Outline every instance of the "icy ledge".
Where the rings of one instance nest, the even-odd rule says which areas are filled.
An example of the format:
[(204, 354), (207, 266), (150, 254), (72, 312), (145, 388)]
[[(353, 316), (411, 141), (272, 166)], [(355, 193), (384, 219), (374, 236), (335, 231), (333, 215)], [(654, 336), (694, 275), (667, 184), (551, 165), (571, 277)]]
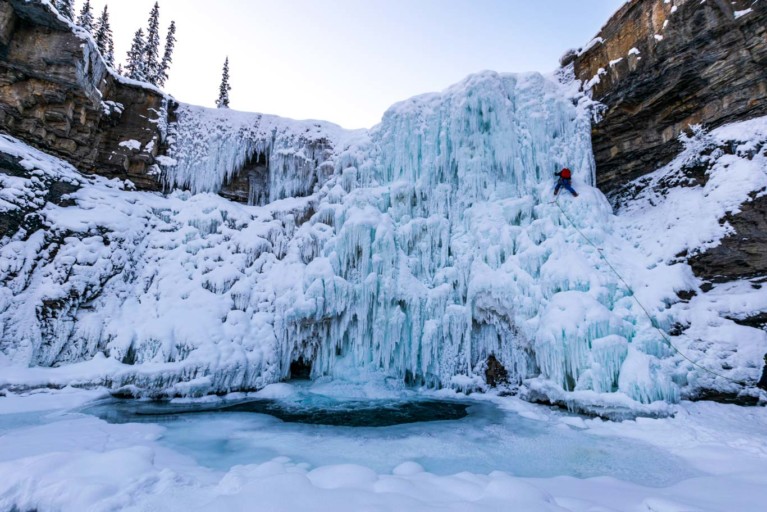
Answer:
[[(365, 130), (347, 131), (330, 123), (319, 121), (294, 121), (274, 116), (233, 111), (228, 109), (213, 109), (181, 104), (174, 113), (176, 119), (170, 128), (168, 143), (170, 148), (168, 156), (160, 159), (165, 185), (170, 189), (183, 188), (194, 192), (218, 192), (249, 165), (261, 161), (270, 169), (264, 183), (258, 183), (263, 189), (263, 198), (249, 197), (249, 204), (262, 204), (285, 198), (310, 195), (333, 174), (335, 151), (340, 150), (347, 139), (365, 135)], [(261, 176), (250, 176), (255, 180)]]

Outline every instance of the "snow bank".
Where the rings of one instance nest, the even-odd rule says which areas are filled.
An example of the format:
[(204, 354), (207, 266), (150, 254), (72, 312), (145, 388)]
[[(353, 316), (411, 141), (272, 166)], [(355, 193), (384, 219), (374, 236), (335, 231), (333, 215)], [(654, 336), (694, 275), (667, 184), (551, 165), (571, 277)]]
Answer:
[[(442, 475), (427, 471), (417, 460), (425, 440), (407, 445), (409, 454), (390, 471), (375, 470), (363, 463), (308, 463), (283, 456), (285, 446), (274, 443), (263, 456), (271, 461), (230, 466), (214, 472), (180, 449), (171, 449), (162, 442), (168, 430), (152, 423), (109, 424), (94, 417), (64, 410), (94, 397), (70, 390), (59, 393), (42, 393), (26, 396), (0, 397), (0, 424), (4, 429), (0, 441), (0, 510), (80, 511), (85, 510), (254, 510), (295, 510), (470, 511), (507, 510), (577, 512), (590, 510), (719, 511), (757, 511), (766, 499), (767, 409), (699, 403), (678, 405), (675, 418), (618, 422), (584, 419), (529, 406), (511, 398), (482, 397), (506, 409), (537, 418), (526, 421), (535, 428), (517, 434), (533, 443), (541, 442), (536, 428), (557, 430), (568, 436), (599, 437), (594, 444), (613, 443), (624, 458), (635, 456), (630, 449), (620, 452), (621, 447), (648, 446), (679, 467), (696, 470), (680, 476), (673, 485), (655, 487), (608, 476), (585, 478), (574, 476), (525, 478), (503, 471), (472, 472), (462, 471)], [(348, 429), (314, 430), (313, 438), (334, 446), (350, 446), (372, 459), (389, 445), (401, 442), (402, 434), (378, 437), (378, 451), (358, 445)], [(487, 440), (466, 434), (445, 457), (460, 460), (465, 451)], [(635, 473), (658, 473), (660, 461), (633, 460)], [(580, 465), (593, 464), (594, 448), (581, 447)], [(250, 429), (248, 420), (242, 417), (228, 423), (228, 428)], [(243, 438), (229, 438), (226, 443), (242, 447)], [(217, 444), (208, 448), (214, 457), (220, 448)], [(489, 456), (488, 465), (500, 462)], [(194, 436), (196, 449), (203, 444)]]

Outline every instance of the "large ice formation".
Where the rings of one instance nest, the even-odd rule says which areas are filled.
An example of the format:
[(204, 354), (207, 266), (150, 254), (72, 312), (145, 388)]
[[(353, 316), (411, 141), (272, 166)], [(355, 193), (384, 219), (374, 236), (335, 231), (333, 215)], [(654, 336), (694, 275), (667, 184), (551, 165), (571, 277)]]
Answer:
[[(594, 188), (588, 101), (564, 78), (487, 72), (472, 76), (441, 93), (423, 95), (393, 106), (373, 130), (348, 132), (328, 123), (291, 121), (268, 116), (182, 106), (170, 135), (172, 150), (162, 176), (168, 186), (187, 188), (165, 196), (123, 190), (127, 184), (82, 176), (73, 169), (4, 136), (1, 151), (18, 156), (23, 172), (3, 177), (2, 211), (37, 219), (0, 244), (0, 363), (5, 365), (0, 385), (102, 383), (143, 393), (196, 393), (257, 388), (288, 377), (292, 362), (311, 362), (312, 375), (341, 375), (353, 367), (366, 367), (415, 384), (469, 388), (481, 386), (484, 365), (491, 354), (508, 370), (512, 384), (542, 382), (564, 393), (622, 393), (637, 401), (676, 400), (681, 387), (701, 378), (699, 369), (679, 360), (599, 254), (604, 251), (664, 329), (676, 321), (666, 308), (678, 300), (675, 292), (698, 287), (689, 267), (659, 256), (655, 248), (624, 242), (631, 225), (617, 221), (603, 195)], [(250, 206), (232, 203), (214, 194), (254, 162), (266, 162), (267, 175), (251, 175)], [(573, 169), (577, 200), (567, 195), (552, 203), (553, 174), (564, 165)], [(76, 189), (58, 203), (51, 202), (49, 191), (61, 181)], [(734, 376), (753, 378), (745, 354), (730, 368)], [(745, 185), (737, 194), (748, 197)]]

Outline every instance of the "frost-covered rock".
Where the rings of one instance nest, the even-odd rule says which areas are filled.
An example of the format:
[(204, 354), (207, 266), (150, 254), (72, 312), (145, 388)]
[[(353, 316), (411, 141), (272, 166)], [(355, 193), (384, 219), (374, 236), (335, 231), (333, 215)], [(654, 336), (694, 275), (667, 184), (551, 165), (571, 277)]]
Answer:
[(615, 195), (618, 205), (617, 227), (622, 238), (646, 255), (648, 262), (679, 263), (689, 262), (696, 278), (673, 305), (659, 316), (675, 324), (673, 342), (691, 361), (681, 360), (681, 372), (674, 379), (684, 385), (685, 394), (693, 396), (713, 390), (736, 392), (741, 388), (738, 384), (696, 367), (693, 362), (740, 382), (756, 379), (761, 355), (767, 352), (767, 335), (758, 320), (767, 310), (767, 289), (763, 285), (767, 270), (767, 260), (760, 249), (767, 241), (764, 230), (758, 228), (764, 224), (763, 208), (767, 199), (767, 118), (763, 117), (724, 126), (710, 132), (694, 126), (692, 135), (681, 137), (684, 150), (674, 161), (653, 173), (630, 183)]
[(181, 104), (175, 111), (176, 120), (170, 127), (170, 143), (169, 155), (161, 161), (165, 186), (170, 189), (183, 188), (194, 192), (225, 192), (239, 181), (243, 181), (241, 197), (249, 204), (261, 205), (281, 199), (309, 195), (327, 181), (334, 169), (334, 149), (339, 148), (346, 139), (358, 132), (347, 132), (332, 123), (316, 121), (291, 121), (273, 116), (232, 111), (228, 109), (213, 109)]

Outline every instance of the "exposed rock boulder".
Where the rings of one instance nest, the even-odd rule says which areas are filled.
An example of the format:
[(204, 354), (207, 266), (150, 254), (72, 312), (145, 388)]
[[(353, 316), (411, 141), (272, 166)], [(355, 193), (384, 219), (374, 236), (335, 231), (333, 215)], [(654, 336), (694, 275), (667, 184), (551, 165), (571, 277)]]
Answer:
[(140, 189), (159, 190), (161, 186), (154, 161), (161, 149), (171, 101), (159, 91), (117, 78), (106, 66), (89, 36), (83, 31), (75, 30), (45, 4), (20, 0), (8, 0), (0, 3), (0, 125), (4, 131), (48, 152), (67, 160), (81, 170), (132, 181)]
[(631, 0), (610, 19), (593, 42), (577, 56), (574, 63), (576, 76), (587, 84), (595, 98), (606, 106), (602, 120), (594, 125), (592, 137), (597, 167), (597, 185), (608, 194), (627, 182), (662, 166), (679, 153), (678, 135), (692, 124), (703, 124), (708, 128), (767, 114), (767, 2), (744, 0), (727, 1), (721, 0)]
[(509, 383), (508, 372), (502, 364), (497, 359), (494, 355), (490, 355), (487, 360), (485, 372), (486, 382), (490, 387), (497, 387), (497, 386)]
[(729, 223), (735, 232), (721, 241), (720, 245), (690, 259), (690, 263), (696, 275), (709, 281), (716, 282), (727, 281), (735, 279), (760, 277), (767, 274), (767, 196), (762, 196), (742, 205), (741, 210), (737, 215), (728, 215), (724, 220)]

